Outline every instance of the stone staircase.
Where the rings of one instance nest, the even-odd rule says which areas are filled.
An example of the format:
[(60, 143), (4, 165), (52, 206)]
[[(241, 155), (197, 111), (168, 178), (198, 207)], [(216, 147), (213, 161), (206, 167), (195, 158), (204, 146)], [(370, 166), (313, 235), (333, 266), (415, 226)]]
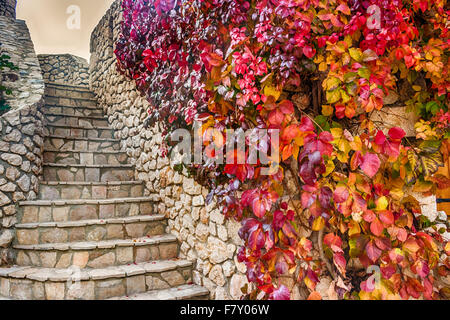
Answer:
[(46, 88), (46, 106), (44, 110), (46, 118), (43, 173), (38, 200), (20, 202), (14, 247), (16, 254), (16, 266), (0, 269), (0, 294), (3, 298), (14, 299), (206, 299), (210, 293), (205, 289), (192, 284), (192, 262), (177, 259), (179, 247), (175, 236), (165, 233), (167, 223), (164, 215), (152, 214), (153, 204), (147, 197), (143, 197), (144, 187), (142, 182), (134, 181), (134, 166), (127, 163), (127, 154), (120, 150), (120, 141), (115, 139), (102, 110), (97, 107), (94, 95), (86, 87), (61, 85), (47, 83)]

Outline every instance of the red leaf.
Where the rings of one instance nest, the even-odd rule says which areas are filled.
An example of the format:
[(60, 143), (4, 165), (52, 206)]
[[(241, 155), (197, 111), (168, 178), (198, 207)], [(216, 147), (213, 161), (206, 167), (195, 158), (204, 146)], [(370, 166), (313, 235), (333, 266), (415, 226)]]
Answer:
[(367, 153), (363, 156), (362, 161), (361, 168), (364, 172), (366, 174), (371, 178), (376, 174), (379, 168), (381, 163), (379, 157), (375, 154), (371, 153)]
[(294, 106), (292, 102), (288, 100), (284, 100), (280, 102), (278, 106), (279, 106), (279, 108), (283, 114), (290, 114), (294, 113)]
[(345, 273), (346, 265), (346, 261), (342, 253), (336, 253), (333, 255), (333, 259), (334, 263), (339, 270), (344, 276), (346, 272)]
[(380, 146), (384, 145), (385, 141), (386, 141), (386, 137), (382, 131), (380, 130), (379, 130), (376, 135), (374, 140), (375, 144), (379, 145)]
[(280, 126), (283, 121), (285, 116), (284, 115), (279, 109), (276, 109), (270, 112), (272, 113), (269, 114), (268, 119), (269, 123), (275, 126)]
[(301, 119), (300, 125), (299, 129), (304, 132), (311, 132), (315, 131), (314, 125), (310, 118), (305, 116), (304, 115)]
[(384, 228), (383, 225), (377, 217), (375, 220), (371, 222), (370, 227), (371, 232), (375, 235), (378, 236), (380, 236), (382, 233)]
[(345, 202), (348, 198), (349, 196), (349, 192), (347, 188), (343, 186), (340, 186), (336, 188), (333, 195), (333, 198), (336, 203), (340, 203)]
[(414, 272), (420, 276), (422, 278), (424, 278), (429, 274), (430, 270), (427, 262), (423, 260), (420, 259), (416, 261), (411, 268), (413, 272)]
[(375, 213), (373, 211), (369, 210), (365, 211), (363, 215), (363, 219), (367, 222), (373, 222), (376, 217)]
[(305, 46), (304, 48), (303, 46), (303, 54), (310, 59), (315, 55), (316, 51), (316, 50), (309, 46)]
[(391, 139), (397, 140), (401, 140), (406, 134), (404, 130), (398, 127), (394, 127), (389, 130), (388, 135), (389, 135)]
[(371, 242), (368, 242), (365, 249), (366, 249), (366, 251), (367, 255), (372, 262), (375, 262), (380, 256), (382, 251), (375, 245), (373, 241), (369, 241)]
[(394, 217), (392, 212), (387, 210), (379, 213), (379, 219), (387, 226), (388, 226), (394, 223)]
[(282, 285), (277, 289), (276, 289), (270, 294), (269, 299), (272, 300), (290, 300), (290, 293), (287, 287), (283, 285)]

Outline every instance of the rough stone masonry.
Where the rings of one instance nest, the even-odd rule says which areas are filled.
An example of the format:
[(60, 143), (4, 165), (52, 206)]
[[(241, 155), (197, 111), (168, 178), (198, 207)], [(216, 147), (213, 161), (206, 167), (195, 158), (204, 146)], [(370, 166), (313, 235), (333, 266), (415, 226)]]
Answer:
[(0, 52), (9, 55), (13, 63), (19, 67), (19, 71), (12, 77), (8, 74), (2, 74), (3, 80), (2, 84), (13, 91), (12, 96), (6, 96), (6, 103), (11, 107), (10, 111), (0, 117), (0, 264), (11, 262), (13, 255), (10, 246), (14, 239), (15, 235), (14, 227), (17, 222), (17, 201), (35, 199), (38, 192), (38, 179), (42, 172), (43, 120), (41, 110), (43, 103), (44, 84), (39, 63), (25, 21), (15, 20), (15, 7), (16, 1), (2, 1), (0, 3)]

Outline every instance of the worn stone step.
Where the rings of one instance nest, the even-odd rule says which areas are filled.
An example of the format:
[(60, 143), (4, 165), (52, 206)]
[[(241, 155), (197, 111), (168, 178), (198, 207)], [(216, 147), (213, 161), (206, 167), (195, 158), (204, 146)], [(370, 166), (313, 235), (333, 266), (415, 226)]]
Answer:
[(22, 266), (30, 266), (51, 268), (66, 263), (69, 265), (75, 265), (81, 268), (87, 267), (96, 268), (100, 268), (108, 266), (113, 266), (130, 263), (136, 263), (162, 259), (172, 259), (177, 257), (178, 253), (178, 245), (176, 237), (170, 234), (164, 234), (155, 236), (130, 239), (121, 239), (94, 241), (89, 241), (24, 245), (16, 244), (12, 246), (17, 254), (17, 261)]
[(98, 108), (97, 102), (96, 99), (86, 98), (88, 99), (82, 98), (72, 98), (64, 97), (48, 96), (48, 94), (45, 98), (45, 103), (46, 105), (50, 105), (73, 107), (97, 108)]
[(134, 166), (130, 164), (108, 165), (110, 164), (95, 164), (91, 165), (87, 164), (66, 164), (44, 163), (43, 168), (43, 179), (50, 181), (80, 181), (95, 182), (122, 181), (134, 180)]
[[(52, 243), (61, 243), (79, 241), (94, 241), (139, 238), (149, 236), (162, 235), (165, 231), (166, 224), (165, 215), (151, 215), (147, 216), (140, 216), (117, 218), (86, 220), (62, 222), (28, 223), (15, 225), (17, 244), (22, 245), (26, 245)], [(21, 265), (22, 257), (18, 256), (17, 263)]]
[(209, 291), (204, 287), (192, 284), (187, 284), (176, 287), (166, 289), (158, 290), (151, 290), (147, 292), (118, 297), (111, 298), (108, 300), (209, 300)]
[(46, 200), (73, 199), (107, 199), (133, 197), (143, 197), (144, 185), (142, 181), (129, 181), (107, 182), (74, 182), (44, 181), (40, 183), (39, 194), (39, 199)]
[[(33, 300), (61, 300), (65, 299), (98, 300), (124, 296), (133, 296), (140, 293), (149, 293), (158, 290), (168, 291), (178, 297), (203, 296), (210, 293), (206, 289), (201, 290), (192, 284), (192, 262), (184, 260), (173, 260), (158, 260), (128, 265), (124, 264), (112, 267), (107, 267), (95, 269), (87, 268), (80, 269), (75, 265), (65, 267), (51, 268), (22, 267), (18, 266), (0, 269), (0, 295), (8, 299)], [(172, 286), (177, 290), (170, 290)]]
[(128, 163), (128, 156), (126, 152), (112, 151), (97, 151), (99, 152), (91, 151), (67, 150), (62, 151), (54, 149), (54, 150), (48, 149), (44, 151), (43, 159), (45, 163), (68, 164), (75, 164), (98, 165), (119, 165)]
[(116, 151), (120, 150), (120, 140), (107, 138), (77, 137), (50, 135), (44, 138), (44, 149), (55, 150), (53, 149), (58, 149), (62, 151), (69, 150), (98, 151)]
[(46, 83), (45, 93), (46, 95), (57, 96), (69, 96), (71, 92), (90, 93), (94, 96), (92, 92), (89, 88), (88, 86), (80, 85), (63, 85), (55, 83)]
[(45, 115), (50, 114), (58, 115), (59, 114), (71, 116), (87, 117), (91, 116), (96, 117), (103, 117), (104, 115), (103, 110), (99, 108), (76, 107), (66, 106), (60, 106), (46, 105), (43, 109), (43, 111)]
[(108, 127), (94, 127), (91, 125), (81, 126), (59, 125), (55, 125), (49, 124), (44, 127), (44, 135), (48, 136), (51, 135), (64, 136), (73, 137), (96, 138), (103, 138), (114, 139), (114, 130)]
[(58, 124), (62, 125), (83, 126), (88, 126), (90, 125), (94, 127), (104, 127), (108, 126), (108, 121), (105, 117), (101, 116), (83, 116), (69, 115), (53, 113), (47, 113), (43, 116), (45, 116), (46, 124)]
[(19, 202), (19, 219), (20, 223), (51, 222), (76, 221), (95, 219), (105, 219), (144, 215), (151, 215), (153, 212), (153, 202), (147, 197), (137, 197), (134, 198), (98, 199), (100, 200), (90, 199), (58, 200), (41, 200), (25, 201)]
[(46, 81), (45, 85), (46, 89), (53, 89), (72, 90), (84, 92), (91, 92), (91, 91), (88, 85), (84, 85), (80, 84), (77, 85), (73, 84), (63, 84), (55, 82), (47, 81)]

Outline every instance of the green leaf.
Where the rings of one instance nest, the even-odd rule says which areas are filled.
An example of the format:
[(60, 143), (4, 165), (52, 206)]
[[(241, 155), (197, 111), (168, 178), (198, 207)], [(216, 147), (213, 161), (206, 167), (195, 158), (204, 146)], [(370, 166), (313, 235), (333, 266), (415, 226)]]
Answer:
[(349, 72), (344, 75), (344, 81), (345, 83), (349, 83), (353, 81), (357, 78), (358, 74), (355, 72)]
[(338, 90), (328, 91), (326, 93), (326, 98), (328, 102), (330, 104), (338, 102), (341, 98), (341, 91), (340, 89), (336, 89)]
[(360, 49), (358, 48), (350, 48), (349, 51), (350, 56), (355, 60), (358, 62), (362, 62), (363, 60), (363, 55)]
[(358, 74), (359, 76), (368, 80), (370, 79), (370, 76), (371, 74), (368, 68), (364, 67), (363, 67), (358, 70)]

